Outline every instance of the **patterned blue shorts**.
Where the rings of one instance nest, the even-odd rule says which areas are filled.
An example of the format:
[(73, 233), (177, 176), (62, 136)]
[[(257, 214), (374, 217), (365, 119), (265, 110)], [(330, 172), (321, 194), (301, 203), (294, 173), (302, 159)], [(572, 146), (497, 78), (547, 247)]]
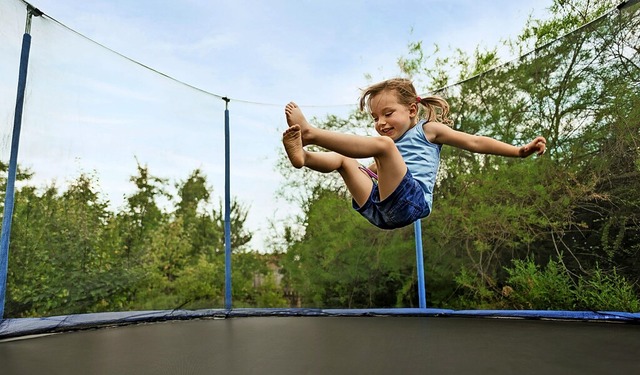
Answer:
[(406, 226), (421, 218), (427, 217), (430, 213), (430, 206), (425, 198), (423, 189), (407, 169), (407, 172), (399, 185), (393, 193), (383, 201), (380, 201), (378, 185), (375, 182), (368, 200), (362, 207), (359, 207), (356, 202), (352, 200), (353, 208), (374, 225), (382, 229), (394, 229)]

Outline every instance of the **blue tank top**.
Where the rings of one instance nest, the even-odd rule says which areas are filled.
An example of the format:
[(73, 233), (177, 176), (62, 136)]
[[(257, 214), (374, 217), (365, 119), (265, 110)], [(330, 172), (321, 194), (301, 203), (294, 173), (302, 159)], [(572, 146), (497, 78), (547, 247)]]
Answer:
[(427, 120), (421, 120), (414, 127), (410, 129), (401, 137), (395, 141), (395, 143), (403, 158), (409, 171), (422, 187), (430, 209), (431, 209), (433, 197), (433, 191), (440, 160), (440, 153), (442, 145), (432, 143), (427, 140), (423, 128)]

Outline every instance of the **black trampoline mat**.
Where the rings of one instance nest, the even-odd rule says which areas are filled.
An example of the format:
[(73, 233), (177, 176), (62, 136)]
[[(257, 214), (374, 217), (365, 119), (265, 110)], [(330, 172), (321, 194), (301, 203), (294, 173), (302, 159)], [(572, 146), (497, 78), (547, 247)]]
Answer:
[(436, 317), (255, 317), (164, 322), (72, 332), (0, 342), (0, 373), (4, 375), (23, 374), (137, 374), (410, 374), (640, 374), (640, 325), (592, 322)]

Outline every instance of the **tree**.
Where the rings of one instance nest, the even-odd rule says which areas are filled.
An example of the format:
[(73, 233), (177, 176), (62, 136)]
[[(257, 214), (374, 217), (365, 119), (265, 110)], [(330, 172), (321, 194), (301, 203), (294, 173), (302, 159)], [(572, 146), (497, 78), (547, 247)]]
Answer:
[(314, 198), (310, 203), (306, 212), (306, 230), (302, 238), (291, 243), (284, 260), (285, 282), (299, 293), (305, 306), (322, 307), (393, 307), (417, 304), (415, 297), (415, 253), (411, 227), (395, 231), (382, 231), (372, 226), (350, 208), (349, 200), (342, 194), (338, 194), (334, 191), (319, 187), (314, 190)]
[[(429, 82), (421, 90), (445, 96), (452, 108), (455, 128), (471, 133), (490, 136), (514, 144), (523, 144), (539, 134), (547, 136), (549, 152), (543, 159), (522, 161), (468, 153), (458, 149), (444, 148), (434, 200), (434, 212), (423, 224), (427, 247), (428, 285), (444, 288), (430, 293), (430, 304), (445, 307), (499, 306), (504, 302), (502, 294), (513, 259), (530, 259), (541, 264), (554, 256), (572, 284), (601, 273), (614, 278), (619, 275), (632, 284), (638, 283), (638, 246), (640, 223), (638, 219), (639, 117), (638, 85), (640, 81), (639, 20), (637, 6), (625, 13), (604, 13), (614, 4), (610, 1), (557, 0), (551, 8), (551, 19), (530, 20), (518, 40), (506, 42), (515, 50), (524, 51), (529, 45), (537, 48), (517, 61), (501, 65), (495, 49), (476, 49), (471, 56), (459, 50), (444, 58), (436, 45), (434, 53), (425, 53), (422, 41), (409, 44), (409, 55), (398, 60), (401, 71), (418, 83)], [(324, 257), (339, 259), (354, 247), (355, 230), (343, 216), (332, 219), (339, 208), (333, 206), (328, 194), (318, 194), (319, 180), (305, 178), (305, 189), (314, 193), (303, 197), (305, 231), (290, 238), (287, 273), (297, 289), (306, 294), (306, 300), (319, 304), (350, 305), (346, 292), (355, 290), (350, 276), (356, 263), (338, 262), (348, 268), (323, 267)], [(341, 129), (344, 124), (357, 126), (359, 122), (330, 119), (319, 126)], [(331, 223), (323, 223), (313, 216), (316, 210), (332, 217)], [(342, 237), (320, 228), (331, 225)], [(369, 235), (377, 241), (389, 236), (373, 233)], [(327, 188), (334, 193), (342, 191), (330, 183)], [(578, 26), (594, 22), (573, 32)], [(338, 248), (341, 255), (331, 255)]]
[[(162, 222), (150, 232), (145, 251), (140, 259), (145, 276), (138, 288), (137, 302), (132, 302), (131, 308), (197, 308), (222, 306), (224, 302), (225, 270), (224, 233), (224, 211), (221, 203), (217, 210), (211, 206), (209, 200), (213, 189), (208, 186), (206, 176), (197, 168), (186, 179), (176, 184), (177, 194), (174, 211)], [(251, 289), (254, 274), (262, 272), (258, 262), (245, 262), (246, 259), (253, 259), (254, 254), (245, 248), (252, 236), (244, 226), (249, 210), (235, 199), (231, 203), (231, 241), (234, 252), (233, 258), (234, 296), (238, 304), (253, 304), (259, 293)], [(240, 285), (250, 285), (243, 289)]]
[(131, 266), (136, 266), (135, 262), (139, 262), (141, 258), (146, 252), (145, 246), (148, 244), (151, 234), (168, 219), (166, 214), (162, 212), (157, 201), (160, 198), (171, 198), (166, 189), (167, 180), (162, 178), (151, 175), (147, 166), (141, 165), (138, 161), (137, 166), (138, 175), (130, 177), (130, 182), (134, 183), (137, 189), (134, 193), (126, 197), (126, 205), (122, 212), (117, 216), (117, 221), (116, 225), (123, 240), (124, 254), (130, 262), (132, 262)]
[(16, 202), (13, 223), (8, 287), (7, 316), (24, 316), (78, 313), (121, 309), (136, 282), (136, 275), (123, 266), (118, 244), (119, 239), (108, 230), (114, 215), (107, 210), (108, 203), (100, 199), (94, 187), (96, 181), (86, 174), (82, 174), (61, 194), (53, 184), (40, 193), (34, 187), (26, 186), (16, 192)]
[[(29, 184), (30, 173), (20, 172), (21, 186), (17, 191), (12, 236), (6, 312), (9, 317), (39, 316), (130, 309), (186, 308), (210, 308), (222, 305), (224, 287), (223, 214), (208, 204), (212, 189), (206, 185), (206, 177), (198, 170), (193, 171), (186, 180), (177, 184), (178, 192), (172, 213), (162, 209), (157, 199), (171, 197), (166, 193), (168, 180), (152, 176), (146, 166), (138, 165), (138, 175), (131, 177), (138, 190), (126, 197), (126, 206), (119, 212), (111, 211), (109, 202), (100, 197), (97, 177), (81, 173), (63, 192), (54, 183), (40, 190)], [(256, 275), (269, 276), (273, 273), (267, 266), (268, 261), (246, 247), (251, 235), (244, 226), (248, 210), (234, 199), (231, 210), (234, 257), (234, 295), (238, 305), (254, 306), (259, 303), (282, 304), (281, 291), (274, 283), (259, 286), (252, 284)]]

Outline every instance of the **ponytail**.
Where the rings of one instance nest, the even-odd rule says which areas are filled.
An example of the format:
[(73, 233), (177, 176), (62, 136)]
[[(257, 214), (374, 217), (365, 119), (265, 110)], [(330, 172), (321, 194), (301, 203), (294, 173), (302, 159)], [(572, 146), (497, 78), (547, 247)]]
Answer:
[(439, 122), (449, 126), (453, 126), (453, 121), (448, 118), (449, 112), (449, 105), (446, 100), (440, 97), (434, 96), (430, 96), (423, 98), (418, 96), (416, 100), (424, 108), (419, 108), (419, 114), (423, 115), (419, 117), (425, 118), (428, 122)]

